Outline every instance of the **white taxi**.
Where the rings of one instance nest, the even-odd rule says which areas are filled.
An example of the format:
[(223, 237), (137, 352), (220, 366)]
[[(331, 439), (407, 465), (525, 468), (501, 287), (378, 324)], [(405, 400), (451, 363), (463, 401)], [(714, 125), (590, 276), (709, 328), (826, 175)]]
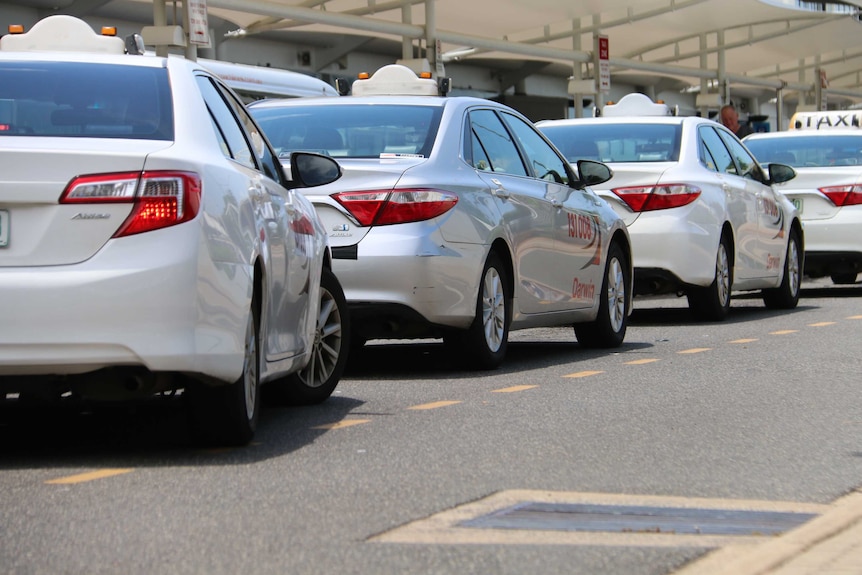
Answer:
[(345, 173), (338, 182), (306, 191), (325, 223), (333, 249), (333, 268), (343, 284), (350, 311), (355, 346), (372, 339), (440, 338), (472, 368), (495, 369), (504, 360), (509, 330), (543, 326), (572, 326), (579, 343), (586, 347), (616, 347), (622, 344), (631, 307), (631, 259), (628, 233), (620, 217), (588, 187), (611, 177), (607, 166), (587, 159), (572, 167), (527, 119), (509, 107), (481, 98), (440, 96), (445, 78), (422, 78), (405, 66), (392, 64), (352, 83), (352, 96), (256, 101), (248, 107), (276, 148), (287, 155), (296, 150), (318, 150), (337, 158)]
[(791, 181), (776, 186), (799, 210), (805, 231), (806, 240), (804, 273), (811, 278), (828, 277), (836, 284), (853, 284), (862, 268), (862, 147), (861, 111), (825, 111), (821, 112), (800, 112), (791, 117), (790, 128), (787, 132), (753, 134), (744, 139), (745, 144), (762, 163), (779, 162), (793, 166), (797, 172), (797, 177)]
[[(259, 416), (261, 383), (296, 402), (317, 402), (329, 396), (339, 379), (347, 351), (347, 317), (341, 286), (331, 271), (326, 233), (312, 205), (294, 187), (332, 182), (341, 175), (337, 162), (318, 154), (297, 154), (291, 159), (292, 179), (288, 179), (274, 152), (238, 98), (214, 74), (188, 59), (126, 54), (127, 43), (111, 33), (100, 35), (76, 17), (57, 15), (40, 20), (29, 32), (13, 29), (0, 43), (0, 403), (80, 405), (82, 401), (148, 400), (177, 393), (189, 404), (196, 437), (208, 443), (240, 445), (252, 439)], [(143, 52), (143, 44), (129, 43), (134, 52)]]
[(772, 164), (767, 174), (734, 134), (714, 121), (699, 117), (683, 117), (673, 114), (669, 107), (640, 94), (628, 94), (616, 104), (604, 106), (601, 117), (538, 122), (538, 127), (573, 163), (588, 157), (608, 164), (614, 177), (594, 189), (625, 219), (632, 239), (635, 295), (685, 294), (694, 317), (703, 320), (723, 320), (729, 313), (732, 292), (760, 290), (766, 306), (773, 308), (793, 308), (798, 304), (803, 252), (803, 230), (795, 209), (785, 197), (773, 190), (773, 185), (794, 178), (794, 170), (786, 165)]

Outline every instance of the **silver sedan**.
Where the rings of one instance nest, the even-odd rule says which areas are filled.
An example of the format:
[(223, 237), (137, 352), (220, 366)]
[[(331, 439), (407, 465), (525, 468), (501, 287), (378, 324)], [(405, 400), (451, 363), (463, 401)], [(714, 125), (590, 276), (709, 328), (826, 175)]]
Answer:
[(622, 219), (587, 186), (610, 178), (609, 168), (598, 162), (582, 161), (575, 170), (526, 118), (507, 106), (478, 98), (438, 96), (435, 80), (422, 80), (405, 67), (395, 65), (384, 67), (368, 80), (356, 80), (351, 97), (256, 102), (249, 109), (278, 151), (285, 156), (297, 150), (323, 152), (339, 160), (345, 175), (336, 183), (306, 191), (323, 219), (333, 248), (334, 270), (345, 289), (353, 327), (353, 341), (357, 344), (371, 339), (442, 338), (474, 368), (496, 368), (504, 358), (509, 330), (543, 326), (573, 325), (578, 341), (585, 346), (613, 347), (623, 342), (631, 306), (631, 254), (628, 233)]

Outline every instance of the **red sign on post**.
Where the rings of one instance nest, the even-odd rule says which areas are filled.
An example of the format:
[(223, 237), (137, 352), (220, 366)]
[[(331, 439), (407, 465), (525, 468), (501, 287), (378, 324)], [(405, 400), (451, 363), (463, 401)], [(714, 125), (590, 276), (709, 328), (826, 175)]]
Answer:
[(608, 36), (600, 35), (595, 37), (595, 44), (594, 53), (597, 60), (595, 64), (598, 71), (598, 88), (599, 92), (608, 92), (610, 88), (609, 44)]

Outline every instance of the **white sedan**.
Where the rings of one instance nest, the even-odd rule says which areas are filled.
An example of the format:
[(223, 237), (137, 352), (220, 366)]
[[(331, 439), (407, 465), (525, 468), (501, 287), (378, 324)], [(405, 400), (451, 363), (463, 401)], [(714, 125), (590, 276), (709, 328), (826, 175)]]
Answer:
[(37, 23), (29, 33), (0, 37), (0, 340), (0, 401), (27, 403), (143, 399), (184, 390), (198, 438), (208, 443), (243, 445), (253, 437), (259, 416), (261, 382), (292, 402), (316, 402), (327, 398), (337, 383), (346, 358), (346, 313), (342, 289), (331, 271), (327, 236), (310, 201), (289, 186), (332, 183), (341, 171), (332, 159), (312, 154), (294, 155), (292, 182), (238, 98), (204, 67), (185, 59), (126, 54), (121, 38), (96, 35), (85, 22), (69, 16), (52, 16)]
[[(776, 188), (795, 204), (801, 215), (806, 237), (804, 273), (813, 278), (829, 276), (835, 284), (853, 284), (862, 268), (862, 151), (862, 131), (858, 128), (824, 128), (818, 129), (796, 129), (785, 132), (754, 134), (745, 138), (744, 143), (762, 163), (781, 162), (793, 166), (798, 174), (795, 179)], [(811, 124), (825, 126), (825, 122)]]
[(607, 165), (586, 161), (572, 168), (525, 117), (506, 106), (479, 98), (438, 96), (442, 79), (420, 78), (405, 66), (391, 65), (353, 83), (351, 96), (260, 101), (248, 107), (277, 148), (287, 154), (294, 150), (321, 151), (338, 158), (345, 176), (337, 182), (308, 191), (330, 234), (335, 270), (343, 284), (351, 314), (355, 347), (370, 339), (442, 338), (470, 366), (485, 369), (497, 368), (505, 357), (509, 330), (546, 326), (572, 326), (581, 346), (616, 347), (623, 343), (631, 304), (631, 263), (628, 233), (620, 217), (588, 187), (611, 177)]
[[(767, 174), (731, 131), (710, 119), (670, 115), (668, 108), (651, 102), (644, 95), (633, 94), (620, 101), (617, 115), (609, 113), (602, 117), (538, 122), (538, 127), (572, 163), (587, 158), (607, 163), (614, 173), (610, 181), (594, 188), (627, 223), (632, 240), (635, 294), (686, 294), (692, 313), (700, 320), (723, 320), (729, 312), (732, 291), (761, 290), (767, 307), (792, 309), (798, 303), (803, 255), (803, 230), (795, 208), (771, 186), (794, 177), (793, 168), (775, 163)], [(639, 115), (640, 104), (652, 115)], [(665, 112), (654, 116), (657, 106)]]

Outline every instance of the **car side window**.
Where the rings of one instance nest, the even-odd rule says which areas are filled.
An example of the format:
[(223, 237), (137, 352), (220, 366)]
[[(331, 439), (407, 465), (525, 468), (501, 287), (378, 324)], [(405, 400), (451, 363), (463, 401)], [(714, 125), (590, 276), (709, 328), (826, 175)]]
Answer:
[(286, 185), (287, 181), (281, 164), (267, 139), (255, 121), (248, 112), (242, 102), (236, 95), (223, 85), (217, 84), (225, 99), (233, 109), (236, 116), (244, 126), (252, 141), (253, 146), (263, 171), (266, 175), (280, 184)]
[(718, 132), (730, 151), (731, 154), (735, 159), (740, 171), (740, 175), (746, 178), (761, 182), (767, 181), (766, 180), (758, 163), (755, 159), (736, 138), (728, 132), (720, 130)]
[(698, 133), (703, 147), (708, 153), (709, 157), (701, 159), (709, 167), (710, 156), (714, 164), (716, 171), (728, 174), (739, 175), (735, 164), (733, 158), (722, 140), (716, 132), (711, 126), (701, 126)]
[(226, 156), (252, 169), (258, 169), (256, 161), (256, 155), (246, 139), (243, 129), (219, 91), (209, 78), (205, 76), (197, 76), (196, 81), (215, 125), (222, 140), (223, 145), (223, 152), (226, 152)]
[[(469, 115), (469, 122), (473, 136), (473, 166), (478, 169), (524, 176), (528, 175), (516, 145), (511, 135), (497, 115), (491, 110), (472, 110)], [(486, 168), (482, 162), (483, 157), (489, 164)], [(477, 146), (481, 153), (477, 154)]]
[(569, 180), (565, 163), (551, 146), (537, 133), (535, 129), (520, 118), (504, 112), (501, 116), (517, 139), (525, 153), (526, 158), (534, 176), (540, 179), (551, 181), (562, 184), (568, 184)]

